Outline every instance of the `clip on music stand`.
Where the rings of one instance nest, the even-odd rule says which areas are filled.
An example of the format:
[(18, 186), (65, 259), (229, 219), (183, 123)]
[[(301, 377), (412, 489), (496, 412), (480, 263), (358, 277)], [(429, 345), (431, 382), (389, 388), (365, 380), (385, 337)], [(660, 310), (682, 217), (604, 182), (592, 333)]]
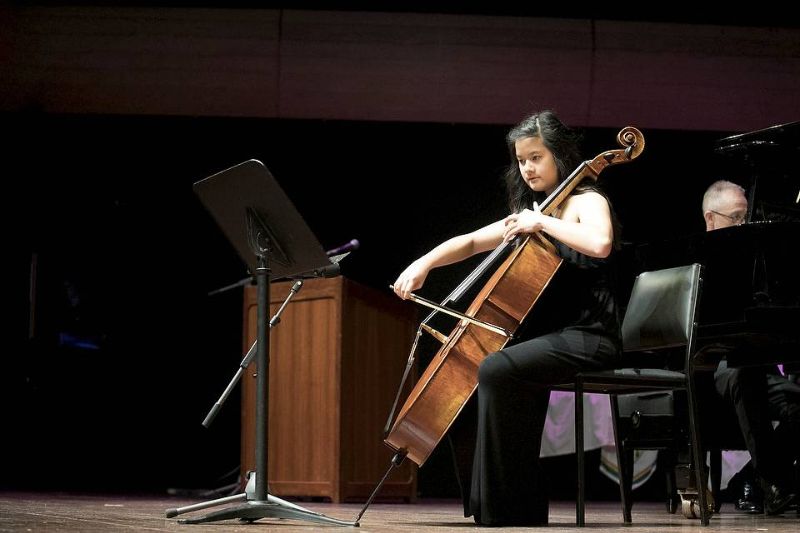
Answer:
[(286, 277), (315, 270), (331, 263), (316, 238), (266, 167), (258, 160), (249, 160), (195, 183), (193, 189), (257, 279), (257, 349), (256, 462), (255, 483), (251, 474), (245, 493), (176, 509), (168, 509), (166, 513), (168, 518), (187, 512), (222, 504), (244, 500), (244, 504), (214, 512), (202, 517), (180, 520), (181, 523), (194, 524), (236, 518), (250, 522), (266, 517), (297, 519), (336, 525), (357, 526), (354, 522), (343, 521), (310, 511), (268, 494), (268, 452), (269, 350), (269, 284), (271, 278)]

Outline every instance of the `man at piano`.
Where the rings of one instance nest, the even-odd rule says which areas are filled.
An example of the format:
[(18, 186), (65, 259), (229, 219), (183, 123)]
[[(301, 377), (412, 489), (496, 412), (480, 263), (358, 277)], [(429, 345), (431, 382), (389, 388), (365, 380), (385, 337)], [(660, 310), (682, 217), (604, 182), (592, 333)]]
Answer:
[[(776, 367), (749, 367), (729, 368), (724, 358), (714, 372), (714, 382), (717, 394), (722, 398), (725, 404), (733, 407), (748, 451), (752, 461), (742, 469), (743, 489), (742, 495), (736, 503), (736, 508), (751, 513), (781, 514), (797, 500), (793, 465), (800, 446), (797, 435), (800, 427), (800, 385), (784, 377)], [(712, 184), (704, 194), (702, 208), (707, 232), (741, 224), (747, 219), (748, 201), (741, 186), (722, 180)], [(772, 426), (771, 420), (779, 420), (777, 431)]]

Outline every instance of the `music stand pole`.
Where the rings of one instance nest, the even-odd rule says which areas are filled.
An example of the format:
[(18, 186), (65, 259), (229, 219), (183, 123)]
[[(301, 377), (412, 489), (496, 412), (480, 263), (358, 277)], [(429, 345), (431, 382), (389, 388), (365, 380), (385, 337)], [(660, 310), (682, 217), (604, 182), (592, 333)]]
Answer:
[(267, 259), (268, 250), (264, 250), (258, 257), (258, 267), (256, 272), (257, 286), (257, 350), (256, 354), (257, 368), (257, 383), (256, 418), (258, 422), (256, 430), (256, 484), (255, 497), (256, 501), (267, 502), (268, 462), (266, 454), (268, 439), (268, 423), (262, 423), (268, 421), (269, 383), (269, 352), (270, 332), (267, 326), (269, 298), (269, 277), (270, 271)]

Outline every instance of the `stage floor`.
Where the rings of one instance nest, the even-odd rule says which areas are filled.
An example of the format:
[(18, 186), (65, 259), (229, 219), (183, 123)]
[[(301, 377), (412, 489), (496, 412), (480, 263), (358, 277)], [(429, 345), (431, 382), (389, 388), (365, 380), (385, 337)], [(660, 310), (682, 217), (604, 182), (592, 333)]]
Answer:
[[(59, 493), (0, 492), (0, 532), (12, 531), (102, 532), (118, 531), (167, 532), (178, 531), (213, 532), (274, 532), (289, 533), (297, 531), (346, 530), (353, 528), (315, 524), (307, 521), (269, 518), (250, 524), (229, 520), (198, 525), (179, 524), (176, 518), (165, 519), (165, 509), (193, 504), (199, 501), (157, 496), (88, 495)], [(800, 518), (793, 511), (778, 517), (752, 516), (736, 512), (729, 504), (724, 505), (720, 514), (713, 517), (708, 528), (701, 527), (699, 521), (668, 514), (663, 505), (649, 502), (634, 505), (633, 525), (624, 529), (630, 532), (671, 532), (748, 531), (797, 532), (800, 527)], [(459, 532), (478, 527), (470, 520), (462, 517), (459, 502), (452, 500), (422, 500), (415, 504), (375, 504), (368, 509), (356, 531), (378, 533), (432, 531), (444, 533)], [(619, 504), (615, 502), (589, 502), (586, 516), (587, 526), (594, 532), (618, 532), (623, 525)], [(362, 507), (357, 504), (336, 504), (313, 502), (294, 502), (305, 509), (334, 518), (352, 521)], [(573, 502), (555, 502), (551, 504), (549, 531), (575, 530), (575, 510)], [(184, 517), (200, 516), (225, 506), (180, 515)], [(523, 530), (536, 528), (512, 528)]]

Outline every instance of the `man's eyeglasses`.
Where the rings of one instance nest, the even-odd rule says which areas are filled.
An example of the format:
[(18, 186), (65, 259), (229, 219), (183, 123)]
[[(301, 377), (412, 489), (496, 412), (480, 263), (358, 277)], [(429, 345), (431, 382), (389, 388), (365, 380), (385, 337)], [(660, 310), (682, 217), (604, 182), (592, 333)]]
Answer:
[(730, 220), (733, 225), (738, 225), (742, 224), (745, 220), (746, 216), (746, 212), (734, 215), (730, 215), (719, 212), (713, 210), (709, 210), (713, 213), (726, 218)]

